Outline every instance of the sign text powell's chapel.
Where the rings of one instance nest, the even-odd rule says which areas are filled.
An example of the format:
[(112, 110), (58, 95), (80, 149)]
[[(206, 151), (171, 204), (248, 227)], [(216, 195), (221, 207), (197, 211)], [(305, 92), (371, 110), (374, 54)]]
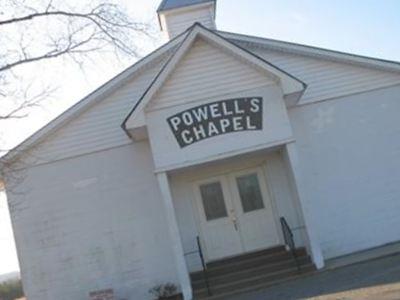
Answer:
[(263, 97), (248, 97), (242, 98), (230, 99), (206, 104), (192, 108), (186, 110), (168, 118), (169, 125), (179, 144), (182, 148), (204, 139), (223, 134), (249, 130), (262, 130), (263, 124)]

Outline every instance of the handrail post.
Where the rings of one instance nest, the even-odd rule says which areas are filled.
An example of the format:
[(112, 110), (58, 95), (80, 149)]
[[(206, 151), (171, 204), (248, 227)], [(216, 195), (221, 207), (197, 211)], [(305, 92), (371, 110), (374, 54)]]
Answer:
[(280, 220), (281, 225), (284, 238), (285, 242), (285, 245), (290, 248), (289, 249), (295, 261), (298, 270), (299, 272), (301, 268), (299, 263), (296, 251), (295, 240), (294, 242), (294, 237), (293, 233), (286, 220), (284, 217), (281, 217)]
[(203, 275), (205, 283), (207, 290), (208, 296), (212, 296), (212, 293), (210, 288), (209, 283), (207, 272), (207, 266), (205, 262), (203, 253), (199, 236), (196, 237), (197, 242), (199, 255), (201, 260), (203, 271)]

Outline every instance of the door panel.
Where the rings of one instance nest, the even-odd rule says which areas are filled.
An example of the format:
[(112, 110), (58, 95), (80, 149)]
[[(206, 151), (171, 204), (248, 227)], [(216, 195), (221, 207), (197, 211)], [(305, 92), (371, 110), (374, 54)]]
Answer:
[(233, 210), (229, 188), (229, 186), (225, 177), (218, 177), (206, 181), (200, 182), (196, 184), (196, 201), (200, 219), (200, 226), (202, 234), (203, 246), (208, 260), (215, 260), (226, 257), (241, 254), (244, 250), (238, 233), (232, 221), (232, 215)]
[(213, 182), (200, 185), (200, 191), (205, 217), (207, 221), (210, 221), (222, 218), (228, 217), (227, 210), (224, 197), (221, 183), (218, 181)]
[(240, 202), (241, 202), (242, 209), (244, 213), (252, 212), (253, 211), (263, 209), (265, 208), (263, 198), (259, 184), (258, 177), (256, 173), (251, 173), (253, 174), (248, 174), (239, 176), (235, 178), (237, 182), (235, 182), (238, 189)]
[(236, 173), (230, 175), (230, 182), (233, 195), (233, 201), (240, 230), (241, 237), (244, 247), (245, 252), (249, 252), (266, 248), (279, 244), (279, 237), (277, 233), (272, 205), (270, 200), (264, 175), (260, 167), (259, 169), (248, 170)]

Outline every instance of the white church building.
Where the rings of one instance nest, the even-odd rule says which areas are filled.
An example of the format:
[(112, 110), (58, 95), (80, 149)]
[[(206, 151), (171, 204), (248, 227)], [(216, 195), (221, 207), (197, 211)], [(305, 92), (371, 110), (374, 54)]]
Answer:
[(150, 300), (149, 288), (159, 285), (174, 283), (185, 300), (211, 298), (278, 282), (323, 268), (326, 260), (400, 241), (400, 67), (399, 63), (263, 38), (218, 31), (215, 24), (216, 0), (163, 0), (158, 11), (161, 28), (169, 38), (168, 42), (96, 90), (3, 157), (1, 167), (13, 169), (13, 174), (4, 178), (25, 291), (28, 300), (86, 300), (91, 299)]

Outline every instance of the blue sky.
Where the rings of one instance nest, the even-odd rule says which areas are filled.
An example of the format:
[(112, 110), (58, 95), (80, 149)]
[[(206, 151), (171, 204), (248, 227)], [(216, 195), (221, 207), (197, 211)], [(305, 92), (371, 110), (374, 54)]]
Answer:
[[(321, 0), (218, 0), (217, 21), (218, 29), (228, 31), (276, 39), (380, 58), (400, 61), (400, 0), (387, 0), (383, 1), (373, 0), (337, 0), (333, 1)], [(0, 128), (0, 132), (7, 146), (11, 147), (39, 128), (101, 84), (112, 77), (125, 66), (118, 66), (112, 69), (109, 64), (103, 62), (96, 67), (83, 74), (79, 68), (67, 66), (63, 66), (64, 73), (56, 74), (49, 68), (42, 72), (57, 83), (59, 94), (41, 109), (32, 113), (30, 117), (17, 123), (9, 124), (7, 128)], [(16, 270), (18, 267), (13, 240), (5, 203), (5, 196), (0, 194), (0, 274)], [(146, 19), (150, 19), (156, 24), (155, 12), (160, 0), (122, 0), (132, 14)]]
[(400, 60), (400, 1), (394, 0), (379, 1), (375, 0), (337, 0), (333, 1), (321, 0), (290, 0), (270, 1), (266, 0), (230, 1), (219, 0), (218, 23), (220, 29), (306, 44), (370, 56), (396, 60)]

